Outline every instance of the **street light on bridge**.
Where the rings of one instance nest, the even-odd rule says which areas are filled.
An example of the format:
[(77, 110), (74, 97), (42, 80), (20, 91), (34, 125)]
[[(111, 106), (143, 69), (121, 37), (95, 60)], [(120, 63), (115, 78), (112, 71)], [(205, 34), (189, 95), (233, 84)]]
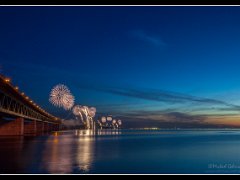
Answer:
[(8, 83), (12, 80), (9, 78), (5, 78), (4, 81)]
[(56, 118), (46, 111), (44, 110), (39, 106), (32, 100), (27, 96), (26, 97), (25, 93), (20, 91), (18, 86), (12, 84), (11, 82), (11, 78), (2, 76), (3, 75), (0, 75), (0, 79), (2, 79), (2, 81), (6, 83), (8, 87), (9, 86), (12, 90), (15, 90), (15, 94), (16, 93), (26, 100), (30, 103), (33, 104), (31, 105), (38, 109), (38, 111), (44, 113), (45, 116), (51, 117), (56, 120), (59, 120), (59, 118)]

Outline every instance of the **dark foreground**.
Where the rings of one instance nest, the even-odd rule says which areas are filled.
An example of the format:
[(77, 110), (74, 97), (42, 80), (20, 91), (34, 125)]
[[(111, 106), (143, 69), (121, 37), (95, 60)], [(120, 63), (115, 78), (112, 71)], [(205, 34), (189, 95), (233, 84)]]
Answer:
[(0, 174), (32, 173), (43, 174), (41, 173), (68, 174), (138, 174), (138, 173), (145, 174), (203, 174), (207, 173), (234, 174), (240, 174), (240, 131), (226, 131), (222, 130), (208, 131), (132, 131), (104, 132), (96, 136), (86, 131), (70, 131), (35, 137), (0, 137)]

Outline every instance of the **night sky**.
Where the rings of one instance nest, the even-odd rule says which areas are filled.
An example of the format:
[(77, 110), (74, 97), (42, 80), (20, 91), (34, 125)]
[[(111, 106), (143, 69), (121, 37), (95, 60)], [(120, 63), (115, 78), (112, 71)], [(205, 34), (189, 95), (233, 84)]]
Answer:
[(14, 85), (16, 85), (38, 104), (52, 114), (64, 118), (71, 118), (70, 112), (55, 107), (49, 103), (49, 94), (53, 86), (62, 83), (68, 86), (76, 99), (76, 104), (95, 106), (97, 110), (97, 116), (109, 114), (121, 119), (126, 127), (240, 127), (240, 7), (81, 7), (0, 7), (0, 73), (11, 78)]

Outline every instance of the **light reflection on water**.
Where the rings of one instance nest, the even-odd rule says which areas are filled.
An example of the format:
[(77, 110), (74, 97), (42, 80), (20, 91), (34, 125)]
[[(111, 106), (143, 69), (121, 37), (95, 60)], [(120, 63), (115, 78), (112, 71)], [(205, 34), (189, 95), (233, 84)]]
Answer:
[[(56, 131), (52, 136), (49, 136), (45, 143), (45, 147), (43, 154), (43, 160), (42, 169), (46, 169), (50, 173), (54, 173), (67, 174), (72, 173), (73, 168), (80, 172), (85, 173), (89, 172), (90, 168), (91, 168), (94, 157), (95, 141), (95, 136), (114, 135), (120, 135), (122, 131), (116, 130), (101, 130), (97, 131), (87, 130), (75, 130), (74, 133), (68, 133), (63, 136)], [(73, 166), (76, 164), (77, 168)]]
[(43, 161), (42, 168), (47, 170), (50, 173), (71, 173), (72, 169), (71, 170), (72, 162), (72, 151), (74, 140), (71, 136), (71, 134), (66, 135), (59, 138), (58, 134), (54, 134), (54, 135), (49, 137), (46, 141), (45, 143), (45, 147), (43, 153)]
[[(50, 135), (34, 137), (0, 137), (0, 173), (45, 173), (62, 174), (79, 173), (83, 174), (88, 173), (125, 173), (199, 173), (240, 173), (240, 131), (145, 131), (103, 130), (95, 132), (88, 130), (75, 130), (77, 131), (56, 132)], [(209, 169), (209, 166), (225, 164), (239, 165), (239, 169)]]
[(88, 136), (92, 134), (90, 133), (93, 131), (88, 130), (84, 131), (76, 131), (76, 133), (75, 133), (79, 138), (78, 142), (77, 155), (77, 163), (80, 171), (87, 172), (90, 170), (92, 162), (93, 162), (94, 156), (94, 144), (93, 140)]

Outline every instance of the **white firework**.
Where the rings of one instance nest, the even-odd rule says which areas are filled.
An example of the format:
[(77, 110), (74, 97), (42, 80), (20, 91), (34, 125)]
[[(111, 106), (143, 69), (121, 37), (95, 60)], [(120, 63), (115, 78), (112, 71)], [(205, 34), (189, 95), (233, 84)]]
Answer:
[(62, 105), (65, 110), (69, 110), (73, 107), (75, 99), (73, 95), (69, 94), (65, 94), (62, 99)]
[(103, 116), (101, 119), (102, 123), (106, 123), (106, 117)]
[(59, 84), (55, 86), (51, 91), (49, 100), (54, 106), (58, 107), (62, 107), (66, 110), (68, 110), (72, 108), (74, 104), (75, 99), (73, 95), (71, 93), (67, 86), (66, 86), (62, 84)]
[(92, 108), (88, 108), (88, 115), (92, 118), (95, 116), (96, 112), (96, 108), (94, 107), (90, 107)]
[(74, 106), (73, 110), (72, 110), (74, 115), (78, 116), (79, 114), (80, 112), (81, 114), (82, 107), (79, 105), (75, 105), (77, 106)]
[(117, 121), (117, 122), (120, 127), (122, 125), (122, 121), (120, 120)]
[(75, 106), (74, 106), (73, 110), (73, 114), (77, 116), (80, 116), (81, 117), (81, 121), (85, 124), (82, 113), (83, 109), (82, 106), (78, 105), (77, 105)]
[(112, 121), (112, 117), (110, 116), (108, 116), (107, 119), (107, 121)]
[(87, 106), (82, 106), (82, 108), (81, 108), (84, 115), (85, 115), (86, 119), (85, 123), (87, 127), (87, 129), (90, 129), (90, 123), (89, 114), (89, 110)]
[(88, 113), (89, 111), (87, 106), (83, 106), (82, 109), (86, 117), (87, 116), (88, 118)]
[(60, 84), (58, 85), (56, 85), (51, 91), (49, 100), (54, 106), (61, 107), (63, 106), (63, 99), (64, 95), (69, 94), (70, 94), (70, 92), (68, 88), (67, 87), (67, 86)]
[(72, 110), (74, 115), (79, 116), (80, 116), (82, 121), (85, 125), (87, 129), (89, 129), (93, 128), (94, 124), (93, 117), (95, 116), (96, 112), (96, 108), (94, 107), (90, 107), (90, 108), (86, 106), (84, 106), (76, 105)]

